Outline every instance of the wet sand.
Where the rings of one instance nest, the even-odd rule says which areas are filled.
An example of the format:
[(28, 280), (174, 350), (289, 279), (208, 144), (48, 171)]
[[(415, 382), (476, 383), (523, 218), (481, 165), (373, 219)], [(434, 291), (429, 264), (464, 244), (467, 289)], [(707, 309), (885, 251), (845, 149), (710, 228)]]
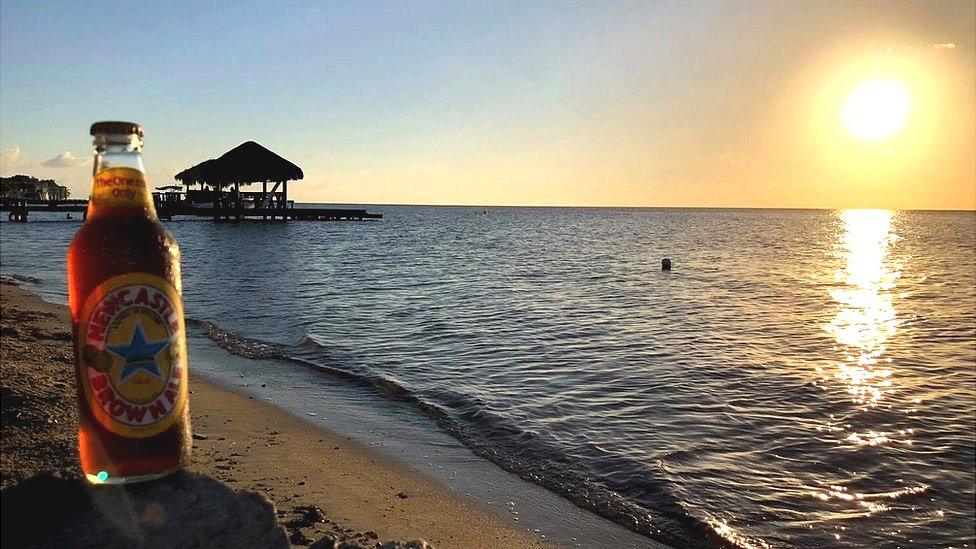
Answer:
[[(191, 353), (191, 411), (195, 436), (191, 470), (214, 476), (233, 487), (261, 492), (276, 504), (280, 521), (287, 526), (294, 545), (306, 545), (327, 535), (371, 545), (378, 540), (423, 538), (438, 547), (531, 547), (544, 545), (541, 540), (487, 509), (452, 492), (449, 488), (348, 438), (309, 423), (267, 403), (237, 394), (193, 374)], [(43, 470), (68, 469), (78, 475), (76, 407), (69, 318), (65, 307), (48, 303), (21, 287), (5, 281), (0, 287), (0, 369), (2, 373), (2, 436), (0, 440), (0, 483), (6, 487)]]

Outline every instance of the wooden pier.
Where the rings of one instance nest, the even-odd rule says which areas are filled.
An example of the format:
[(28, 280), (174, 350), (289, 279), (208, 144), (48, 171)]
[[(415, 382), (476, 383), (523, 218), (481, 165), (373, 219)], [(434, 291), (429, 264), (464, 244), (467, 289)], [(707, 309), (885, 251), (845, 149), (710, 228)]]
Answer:
[(26, 222), (29, 212), (60, 212), (68, 214), (75, 212), (80, 212), (84, 215), (87, 210), (87, 200), (39, 200), (5, 197), (0, 197), (0, 212), (8, 212), (8, 220), (13, 221)]
[[(162, 201), (160, 193), (154, 193), (154, 202), (160, 219), (169, 220), (176, 216), (183, 216), (211, 218), (217, 221), (241, 221), (246, 219), (277, 220), (332, 221), (382, 219), (382, 214), (372, 213), (359, 209), (347, 209), (304, 207), (289, 202), (280, 208), (247, 207), (248, 203), (241, 201), (215, 207), (200, 207), (186, 201), (170, 199)], [(88, 200), (56, 200), (48, 201), (4, 197), (0, 199), (0, 212), (8, 212), (9, 221), (27, 222), (29, 212), (82, 213), (82, 219), (87, 211)]]
[(382, 219), (382, 214), (370, 213), (365, 210), (304, 207), (278, 208), (243, 208), (223, 207), (219, 208), (207, 207), (171, 206), (165, 205), (156, 209), (161, 219), (169, 220), (176, 216), (192, 216), (212, 218), (216, 221), (241, 221), (247, 219), (259, 219), (269, 221), (279, 220), (332, 221)]

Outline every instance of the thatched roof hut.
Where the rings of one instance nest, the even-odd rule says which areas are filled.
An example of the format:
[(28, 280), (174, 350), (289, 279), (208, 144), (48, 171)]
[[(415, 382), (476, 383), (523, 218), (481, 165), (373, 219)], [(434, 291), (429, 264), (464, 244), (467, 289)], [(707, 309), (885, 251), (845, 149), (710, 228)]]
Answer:
[(303, 173), (300, 167), (253, 141), (248, 141), (232, 149), (216, 159), (207, 160), (180, 172), (175, 178), (185, 184), (204, 183), (209, 185), (246, 184), (265, 182), (283, 182), (303, 179)]
[[(215, 219), (219, 219), (228, 210), (234, 211), (237, 218), (241, 219), (246, 198), (253, 207), (267, 211), (288, 208), (291, 203), (288, 199), (288, 181), (303, 179), (304, 174), (298, 166), (255, 142), (247, 141), (214, 159), (207, 160), (177, 173), (174, 177), (187, 187), (186, 200), (192, 203), (203, 203), (213, 207)], [(262, 192), (240, 193), (240, 185), (262, 183)], [(201, 184), (200, 191), (192, 191), (188, 188), (194, 184)], [(233, 186), (232, 192), (224, 192), (224, 186)], [(272, 220), (278, 215), (272, 211), (269, 215)], [(210, 191), (204, 190), (203, 185), (210, 186)], [(268, 183), (273, 183), (273, 188), (268, 189)]]

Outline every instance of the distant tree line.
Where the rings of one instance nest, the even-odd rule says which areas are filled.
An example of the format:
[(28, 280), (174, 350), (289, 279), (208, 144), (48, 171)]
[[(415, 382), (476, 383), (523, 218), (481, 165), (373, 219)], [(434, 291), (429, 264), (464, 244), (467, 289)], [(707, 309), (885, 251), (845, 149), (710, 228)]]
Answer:
[(70, 192), (67, 187), (59, 185), (52, 179), (41, 180), (28, 175), (15, 175), (10, 177), (0, 177), (0, 196), (7, 197), (40, 200), (63, 200), (69, 197)]

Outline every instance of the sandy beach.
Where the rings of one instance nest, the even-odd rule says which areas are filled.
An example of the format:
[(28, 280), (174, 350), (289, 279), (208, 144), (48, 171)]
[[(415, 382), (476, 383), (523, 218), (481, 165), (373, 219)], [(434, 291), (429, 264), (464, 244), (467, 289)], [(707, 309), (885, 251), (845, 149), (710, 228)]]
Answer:
[[(191, 378), (191, 409), (195, 439), (191, 470), (216, 477), (233, 487), (261, 492), (274, 502), (280, 521), (286, 526), (294, 545), (307, 545), (327, 535), (370, 545), (382, 540), (423, 538), (437, 547), (543, 547), (542, 541), (474, 502), (458, 496), (443, 485), (348, 438), (318, 427), (275, 407), (228, 390), (197, 376)], [(2, 344), (1, 348), (3, 423), (0, 444), (2, 487), (7, 487), (42, 471), (60, 469), (79, 474), (76, 441), (76, 407), (69, 317), (65, 307), (48, 303), (21, 287), (5, 280), (2, 286)]]

